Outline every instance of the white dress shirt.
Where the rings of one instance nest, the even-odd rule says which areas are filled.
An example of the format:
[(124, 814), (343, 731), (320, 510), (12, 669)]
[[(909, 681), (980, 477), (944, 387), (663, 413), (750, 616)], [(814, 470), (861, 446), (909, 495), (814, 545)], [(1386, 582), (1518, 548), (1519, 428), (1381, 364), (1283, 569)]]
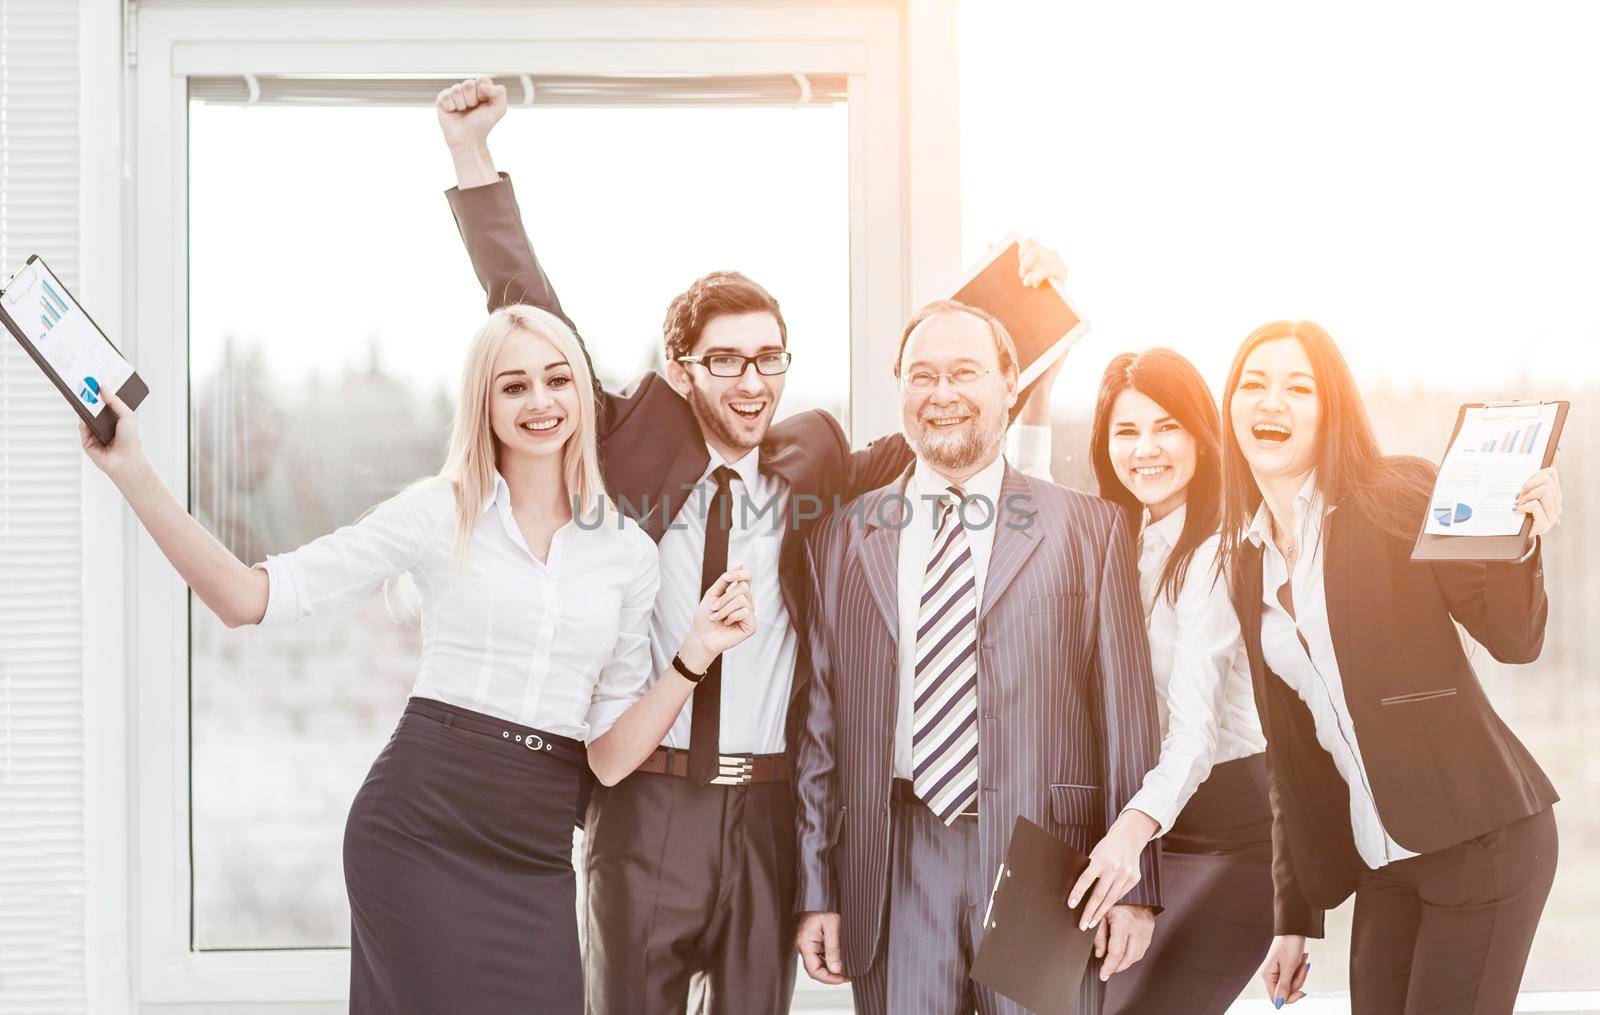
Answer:
[[(716, 485), (711, 473), (726, 463), (739, 477), (731, 484), (732, 504), (728, 548), (728, 565), (742, 565), (751, 572), (757, 619), (756, 632), (721, 656), (720, 747), (723, 753), (777, 754), (785, 749), (785, 723), (797, 652), (797, 635), (784, 603), (779, 577), (782, 541), (789, 519), (789, 487), (781, 478), (759, 470), (759, 448), (730, 464), (708, 445), (709, 465), (659, 542), (662, 582), (650, 628), (650, 644), (657, 674), (666, 671), (688, 632), (702, 596), (700, 591), (705, 544), (705, 525)], [(691, 696), (662, 742), (667, 746), (686, 750), (690, 746), (693, 700)]]
[(1163, 739), (1159, 759), (1127, 806), (1152, 816), (1165, 834), (1214, 765), (1260, 753), (1265, 747), (1239, 622), (1225, 581), (1214, 580), (1220, 537), (1214, 534), (1195, 548), (1175, 599), (1156, 590), (1186, 520), (1186, 507), (1181, 505), (1159, 521), (1151, 522), (1147, 511), (1141, 533), (1138, 567)]
[[(907, 482), (899, 542), (897, 590), (899, 636), (897, 669), (899, 685), (894, 750), (894, 776), (909, 780), (914, 776), (912, 741), (917, 633), (926, 572), (938, 526), (933, 500), (944, 495), (951, 482), (919, 458)], [(966, 498), (979, 498), (969, 506), (962, 519), (971, 523), (965, 533), (972, 556), (976, 602), (981, 605), (997, 527), (1003, 522), (1000, 494), (1006, 462), (998, 455), (995, 461), (960, 484)]]
[(421, 596), (422, 659), (412, 693), (553, 733), (593, 742), (643, 693), (652, 674), (647, 632), (659, 582), (656, 546), (636, 524), (608, 511), (605, 523), (587, 530), (570, 521), (554, 533), (546, 562), (532, 555), (513, 516), (509, 488), (496, 473), (494, 495), (481, 510), (465, 570), (455, 564), (456, 502), (448, 482), (437, 477), (423, 482), (382, 503), (353, 524), (258, 565), (269, 576), (269, 597), (263, 624), (293, 622), (368, 593), (387, 579), (410, 571)]
[[(714, 470), (726, 464), (739, 475), (732, 487), (734, 505), (729, 536), (728, 564), (742, 564), (750, 571), (757, 610), (757, 631), (723, 655), (719, 745), (723, 753), (777, 754), (786, 750), (785, 727), (797, 653), (797, 635), (783, 600), (779, 576), (782, 541), (789, 523), (789, 487), (781, 478), (759, 471), (759, 448), (729, 464), (708, 444), (709, 465), (660, 541), (662, 584), (651, 626), (651, 651), (657, 674), (664, 672), (681, 646), (699, 602), (707, 514), (715, 491)], [(1050, 430), (1044, 426), (1014, 426), (1009, 437), (1030, 471), (1043, 472), (1049, 468)], [(690, 746), (693, 701), (692, 696), (662, 742), (666, 746), (684, 750)]]
[(1324, 521), (1334, 508), (1327, 506), (1312, 474), (1294, 498), (1297, 556), (1293, 570), (1292, 603), (1295, 613), (1292, 617), (1279, 602), (1279, 591), (1289, 580), (1289, 567), (1271, 537), (1273, 520), (1264, 502), (1247, 529), (1246, 538), (1263, 549), (1263, 592), (1262, 647), (1265, 664), (1306, 702), (1313, 718), (1318, 743), (1329, 753), (1348, 787), (1354, 844), (1363, 861), (1373, 869), (1417, 854), (1397, 844), (1382, 824), (1361, 755), (1332, 642), (1326, 606), (1323, 549)]

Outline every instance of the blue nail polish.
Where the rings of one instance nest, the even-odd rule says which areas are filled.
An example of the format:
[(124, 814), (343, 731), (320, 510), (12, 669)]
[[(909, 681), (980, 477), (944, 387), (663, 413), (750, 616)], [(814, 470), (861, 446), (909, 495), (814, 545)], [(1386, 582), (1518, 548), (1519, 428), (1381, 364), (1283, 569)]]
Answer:
[(1284, 1002), (1284, 998), (1280, 996), (1274, 999), (1274, 1005), (1275, 1009), (1282, 1009)]

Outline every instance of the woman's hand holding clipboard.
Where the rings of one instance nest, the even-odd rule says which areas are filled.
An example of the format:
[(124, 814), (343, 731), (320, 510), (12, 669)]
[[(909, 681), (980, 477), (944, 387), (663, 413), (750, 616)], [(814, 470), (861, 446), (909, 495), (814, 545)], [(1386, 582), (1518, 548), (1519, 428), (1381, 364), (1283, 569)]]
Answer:
[(101, 445), (111, 443), (117, 424), (117, 414), (107, 410), (109, 396), (117, 396), (131, 412), (148, 393), (148, 388), (125, 358), (38, 255), (32, 255), (0, 291), (0, 320), (75, 410)]
[(1473, 403), (1462, 406), (1430, 496), (1427, 512), (1410, 558), (1419, 561), (1469, 560), (1484, 561), (1518, 561), (1530, 552), (1534, 539), (1547, 533), (1559, 521), (1563, 499), (1554, 460), (1570, 404), (1566, 401), (1536, 402)]

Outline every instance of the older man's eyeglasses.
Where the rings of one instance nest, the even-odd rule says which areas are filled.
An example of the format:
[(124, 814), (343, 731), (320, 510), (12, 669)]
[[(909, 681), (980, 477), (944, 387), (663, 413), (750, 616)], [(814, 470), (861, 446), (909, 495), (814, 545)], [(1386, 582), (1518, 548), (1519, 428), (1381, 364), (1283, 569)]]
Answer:
[(767, 376), (780, 375), (786, 372), (791, 362), (791, 353), (787, 351), (762, 353), (756, 356), (746, 356), (729, 353), (717, 353), (705, 356), (688, 355), (677, 357), (676, 362), (683, 364), (702, 364), (713, 376), (725, 378), (741, 377), (749, 365), (753, 363), (758, 373)]
[(947, 372), (937, 372), (925, 369), (912, 370), (904, 379), (910, 388), (920, 391), (928, 391), (936, 387), (941, 379), (947, 380), (953, 388), (961, 388), (970, 386), (982, 378), (996, 372), (997, 368), (992, 368), (981, 370), (969, 367), (965, 367)]

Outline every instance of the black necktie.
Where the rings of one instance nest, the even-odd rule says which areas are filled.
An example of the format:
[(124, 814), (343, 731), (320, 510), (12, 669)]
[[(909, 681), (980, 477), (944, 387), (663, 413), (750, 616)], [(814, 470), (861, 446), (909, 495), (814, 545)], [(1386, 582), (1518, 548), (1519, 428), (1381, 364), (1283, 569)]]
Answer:
[[(720, 743), (721, 660), (719, 655), (711, 664), (693, 694), (689, 763), (689, 777), (699, 785), (709, 784), (719, 773)], [(728, 568), (728, 548), (732, 511), (731, 483), (738, 476), (731, 469), (721, 465), (711, 474), (717, 486), (708, 509), (705, 531), (705, 545), (702, 570), (701, 597), (712, 587)]]

